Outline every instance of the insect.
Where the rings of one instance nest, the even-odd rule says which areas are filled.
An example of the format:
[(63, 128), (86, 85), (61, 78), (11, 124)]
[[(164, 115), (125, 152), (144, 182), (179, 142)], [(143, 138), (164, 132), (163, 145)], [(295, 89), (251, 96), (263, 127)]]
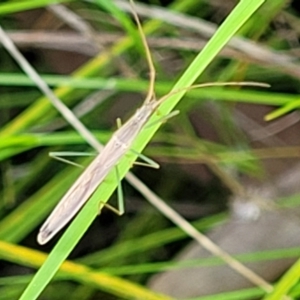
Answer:
[[(150, 51), (144, 34), (138, 17), (134, 9), (132, 9), (134, 18), (136, 22), (145, 50), (150, 73), (149, 88), (146, 98), (143, 104), (128, 121), (115, 132), (104, 148), (96, 157), (75, 182), (57, 205), (40, 229), (37, 238), (38, 244), (45, 244), (71, 220), (89, 199), (96, 189), (103, 181), (110, 171), (117, 165), (120, 160), (129, 150), (133, 142), (144, 127), (147, 122), (163, 101), (172, 95), (181, 91), (205, 86), (220, 85), (248, 85), (265, 86), (261, 84), (245, 82), (241, 83), (216, 83), (199, 84), (169, 93), (156, 101), (154, 90), (155, 78), (155, 71)], [(133, 1), (131, 0), (131, 4), (133, 7)], [(121, 215), (124, 211), (120, 211)]]
[(127, 122), (116, 131), (103, 149), (75, 182), (55, 208), (40, 229), (37, 238), (38, 244), (45, 244), (73, 218), (94, 192), (94, 191), (131, 147), (131, 145), (141, 130), (158, 107), (167, 97), (164, 97), (157, 101), (154, 95), (155, 71), (149, 49), (140, 23), (137, 15), (133, 9), (133, 14), (138, 27), (147, 56), (150, 72), (150, 81), (148, 94), (143, 104)]

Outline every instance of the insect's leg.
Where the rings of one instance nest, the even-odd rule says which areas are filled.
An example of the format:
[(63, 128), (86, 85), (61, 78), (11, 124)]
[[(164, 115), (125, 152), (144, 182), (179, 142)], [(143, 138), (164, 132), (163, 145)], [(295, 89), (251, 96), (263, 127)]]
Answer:
[(67, 159), (62, 158), (62, 156), (95, 156), (95, 154), (93, 153), (75, 152), (50, 152), (49, 155), (51, 157), (62, 162), (67, 163), (74, 166), (78, 167), (83, 168), (81, 165)]
[[(132, 149), (130, 149), (130, 151), (137, 155), (139, 155), (137, 156), (145, 162), (136, 162), (133, 164), (137, 165), (149, 167), (157, 169), (159, 168), (159, 164), (142, 154)], [(174, 111), (169, 114), (160, 118), (157, 120), (149, 124), (146, 128), (155, 124), (158, 122), (164, 122), (170, 118), (175, 116), (180, 112), (178, 111)]]
[(117, 127), (118, 129), (122, 127), (122, 122), (120, 118), (117, 118), (116, 123), (117, 123)]
[(124, 203), (124, 197), (123, 193), (122, 184), (119, 173), (117, 165), (115, 168), (116, 172), (116, 176), (118, 184), (117, 192), (118, 194), (118, 214), (120, 215), (124, 214), (125, 210)]
[(117, 192), (118, 196), (118, 208), (116, 208), (107, 203), (100, 202), (99, 213), (100, 214), (102, 207), (105, 207), (109, 209), (115, 213), (119, 216), (123, 215), (125, 211), (124, 204), (124, 199), (122, 185), (119, 174), (118, 168), (116, 166), (115, 168), (116, 172), (116, 176), (118, 184)]
[(154, 65), (150, 50), (142, 27), (138, 16), (135, 10), (133, 0), (130, 0), (131, 7), (132, 9), (132, 13), (136, 22), (141, 38), (144, 48), (146, 54), (146, 58), (148, 63), (149, 71), (149, 77), (150, 75), (149, 82), (149, 87), (147, 96), (145, 102), (149, 102), (155, 98), (154, 86), (155, 84), (155, 78), (156, 74)]
[(155, 121), (146, 126), (145, 128), (151, 127), (151, 126), (156, 124), (159, 123), (163, 123), (167, 121), (169, 119), (179, 114), (180, 111), (178, 110), (176, 110), (171, 112), (168, 114), (169, 115), (163, 116)]
[(134, 165), (136, 165), (148, 167), (152, 168), (157, 169), (160, 167), (158, 163), (157, 163), (153, 160), (149, 158), (141, 153), (138, 152), (133, 149), (131, 149), (129, 150), (138, 156), (138, 157), (144, 161), (145, 162), (134, 162)]

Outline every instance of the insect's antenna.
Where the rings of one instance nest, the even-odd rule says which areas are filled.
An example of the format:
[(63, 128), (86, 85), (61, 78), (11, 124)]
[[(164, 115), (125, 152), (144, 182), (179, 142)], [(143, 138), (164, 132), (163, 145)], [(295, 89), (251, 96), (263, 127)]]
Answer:
[(150, 79), (148, 93), (144, 103), (146, 103), (152, 100), (154, 96), (155, 92), (154, 93), (155, 77), (156, 73), (155, 70), (152, 57), (151, 54), (143, 29), (139, 20), (139, 18), (135, 10), (134, 4), (133, 0), (130, 0), (131, 7), (132, 9), (132, 13), (137, 24), (138, 29), (141, 36), (142, 41), (146, 55), (147, 60), (149, 69), (149, 75)]
[(254, 82), (250, 81), (249, 82), (245, 81), (246, 82), (221, 82), (207, 83), (197, 84), (187, 87), (182, 88), (175, 90), (164, 96), (157, 101), (157, 106), (158, 106), (163, 102), (169, 98), (169, 97), (174, 95), (180, 92), (186, 91), (186, 92), (191, 90), (193, 89), (206, 87), (225, 86), (246, 86), (261, 87), (266, 88), (270, 87), (270, 85), (265, 83), (258, 82)]

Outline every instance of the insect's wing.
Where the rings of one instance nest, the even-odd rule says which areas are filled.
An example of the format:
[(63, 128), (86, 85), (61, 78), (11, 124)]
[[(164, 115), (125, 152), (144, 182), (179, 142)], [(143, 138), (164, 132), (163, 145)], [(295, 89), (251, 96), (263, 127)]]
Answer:
[(95, 159), (81, 175), (61, 200), (52, 212), (41, 228), (38, 235), (37, 240), (39, 244), (45, 244), (62, 228), (73, 218), (90, 197), (93, 193), (97, 187), (103, 180), (109, 171), (104, 164), (101, 164), (101, 152)]

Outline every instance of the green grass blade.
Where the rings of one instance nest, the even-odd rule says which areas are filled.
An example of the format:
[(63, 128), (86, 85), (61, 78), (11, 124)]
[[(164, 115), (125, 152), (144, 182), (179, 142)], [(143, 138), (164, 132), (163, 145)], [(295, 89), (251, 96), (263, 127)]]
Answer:
[(75, 0), (32, 0), (28, 1), (17, 1), (13, 2), (11, 1), (7, 3), (1, 4), (0, 5), (0, 15), (6, 15), (12, 13), (20, 12), (26, 10), (34, 9), (36, 8), (43, 7), (46, 5), (48, 5), (62, 3), (74, 1)]
[(269, 300), (286, 299), (284, 298), (294, 286), (298, 283), (300, 275), (300, 260), (298, 260), (281, 278), (279, 282), (275, 285), (273, 292), (265, 297), (264, 300)]
[[(171, 300), (171, 297), (153, 292), (137, 284), (131, 283), (130, 281), (106, 274), (77, 263), (66, 261), (61, 267), (59, 274), (58, 273), (59, 278), (70, 278), (80, 283), (96, 287), (97, 289), (105, 291), (114, 295), (120, 299), (138, 299), (161, 300)], [(24, 247), (15, 245), (0, 241), (0, 257), (8, 261), (14, 261), (12, 262), (35, 268), (39, 267), (44, 261), (46, 258), (46, 254)], [(32, 294), (28, 293), (27, 295), (27, 299), (34, 299), (36, 295), (34, 290), (31, 290)], [(47, 282), (47, 277), (43, 278), (40, 278)], [(49, 257), (55, 262), (55, 257)]]

